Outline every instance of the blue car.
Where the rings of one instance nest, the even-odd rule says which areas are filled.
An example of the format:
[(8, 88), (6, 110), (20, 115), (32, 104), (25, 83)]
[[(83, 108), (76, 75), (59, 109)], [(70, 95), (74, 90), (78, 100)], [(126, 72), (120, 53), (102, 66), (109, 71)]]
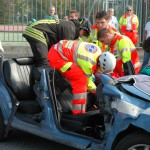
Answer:
[(71, 87), (67, 80), (54, 69), (43, 67), (36, 71), (34, 58), (30, 57), (23, 58), (5, 59), (1, 54), (0, 59), (0, 139), (1, 141), (7, 138), (9, 131), (16, 129), (24, 131), (41, 137), (79, 149), (86, 150), (140, 150), (150, 149), (150, 128), (149, 124), (150, 120), (150, 95), (148, 87), (149, 85), (149, 76), (143, 75), (133, 75), (120, 78), (115, 80), (106, 74), (101, 74), (101, 84), (97, 85), (96, 96), (87, 92), (87, 113), (79, 115), (72, 115), (71, 110), (72, 105), (71, 104), (72, 98)]

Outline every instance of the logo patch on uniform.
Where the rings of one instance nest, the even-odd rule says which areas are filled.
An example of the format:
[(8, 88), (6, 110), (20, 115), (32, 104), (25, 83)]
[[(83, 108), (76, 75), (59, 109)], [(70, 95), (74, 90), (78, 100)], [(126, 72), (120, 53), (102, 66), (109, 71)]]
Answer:
[(86, 50), (91, 53), (95, 53), (97, 51), (97, 47), (93, 45), (89, 44), (86, 44), (85, 47)]

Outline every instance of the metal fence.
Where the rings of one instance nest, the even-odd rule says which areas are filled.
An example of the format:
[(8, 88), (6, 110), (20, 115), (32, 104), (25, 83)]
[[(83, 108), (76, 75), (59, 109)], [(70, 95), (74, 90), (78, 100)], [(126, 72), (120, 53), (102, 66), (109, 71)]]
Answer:
[(103, 9), (106, 10), (111, 7), (112, 8), (114, 8), (115, 12), (115, 16), (119, 19), (124, 12), (127, 5), (132, 5), (134, 9), (135, 14), (138, 16), (139, 20), (139, 38), (141, 42), (143, 39), (143, 33), (146, 22), (149, 21), (150, 17), (150, 0), (0, 0), (1, 5), (0, 6), (0, 40), (6, 42), (10, 41), (13, 42), (24, 41), (26, 40), (22, 37), (22, 33), (28, 23), (34, 18), (37, 20), (45, 18), (43, 17), (48, 14), (49, 6), (50, 6), (54, 5), (56, 8), (56, 12), (59, 16), (60, 20), (65, 15), (69, 15), (69, 11), (74, 9), (78, 11), (79, 11), (81, 17), (82, 16), (87, 17), (91, 22), (93, 24), (95, 20), (95, 16), (98, 11)]

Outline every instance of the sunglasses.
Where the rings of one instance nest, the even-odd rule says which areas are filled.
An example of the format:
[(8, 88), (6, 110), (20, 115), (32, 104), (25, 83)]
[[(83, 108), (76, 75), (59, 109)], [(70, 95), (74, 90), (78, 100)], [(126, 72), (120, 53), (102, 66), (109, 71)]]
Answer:
[(129, 11), (133, 11), (131, 10), (126, 10)]

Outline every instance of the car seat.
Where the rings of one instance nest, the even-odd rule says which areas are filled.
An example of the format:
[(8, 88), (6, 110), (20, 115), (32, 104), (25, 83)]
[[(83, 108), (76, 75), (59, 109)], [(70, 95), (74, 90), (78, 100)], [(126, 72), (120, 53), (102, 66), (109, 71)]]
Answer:
[[(59, 106), (57, 106), (60, 116), (60, 122), (63, 128), (67, 130), (73, 131), (78, 133), (82, 133), (89, 136), (94, 136), (99, 138), (101, 137), (97, 134), (101, 133), (96, 131), (99, 130), (101, 130), (103, 124), (104, 124), (103, 120), (103, 116), (101, 114), (99, 109), (96, 109), (88, 110), (87, 113), (78, 115), (73, 115), (72, 112), (72, 93), (71, 86), (67, 80), (57, 71), (56, 70), (55, 76), (53, 81), (56, 83), (52, 84), (51, 82), (51, 85), (55, 85), (56, 86), (51, 88), (55, 89), (57, 105)], [(87, 100), (92, 101), (90, 93)]]
[(41, 109), (37, 101), (36, 100), (36, 96), (33, 90), (33, 86), (35, 81), (33, 75), (34, 64), (34, 60), (31, 56), (31, 58), (21, 58), (6, 60), (3, 63), (3, 75), (6, 82), (6, 84), (7, 88), (11, 95), (12, 99), (12, 103), (15, 103), (17, 99), (20, 103), (18, 110), (22, 112), (31, 114), (35, 114), (41, 111)]

